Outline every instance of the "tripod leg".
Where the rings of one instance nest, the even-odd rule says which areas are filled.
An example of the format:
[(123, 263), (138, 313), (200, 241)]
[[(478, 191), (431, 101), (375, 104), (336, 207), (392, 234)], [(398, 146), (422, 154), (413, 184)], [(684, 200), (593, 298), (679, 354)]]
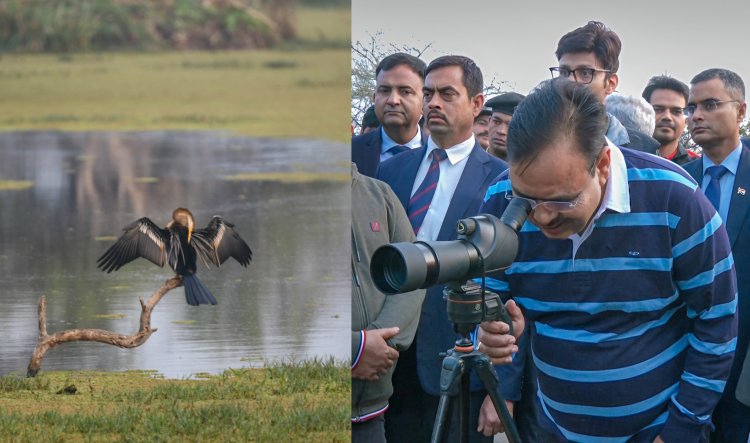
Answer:
[(477, 358), (475, 367), (480, 378), (491, 399), (505, 430), (506, 436), (510, 443), (521, 443), (521, 440), (512, 417), (509, 412), (504, 399), (500, 393), (499, 388), (499, 382), (498, 377), (488, 358), (483, 354)]
[(459, 428), (461, 433), (460, 436), (460, 443), (469, 443), (469, 428), (471, 424), (469, 419), (470, 415), (470, 378), (467, 374), (461, 378), (460, 405), (460, 413)]
[(443, 439), (446, 428), (446, 421), (448, 420), (448, 416), (450, 396), (447, 392), (442, 392), (440, 398), (432, 433), (431, 439), (431, 443), (440, 443)]

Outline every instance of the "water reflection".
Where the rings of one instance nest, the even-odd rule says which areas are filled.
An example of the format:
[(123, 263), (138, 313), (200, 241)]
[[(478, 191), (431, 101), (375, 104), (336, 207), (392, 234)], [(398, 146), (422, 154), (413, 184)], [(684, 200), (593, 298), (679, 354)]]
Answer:
[[(190, 208), (202, 228), (215, 213), (223, 215), (249, 243), (255, 256), (248, 270), (230, 260), (221, 268), (199, 269), (200, 277), (218, 298), (218, 306), (188, 307), (181, 287), (171, 292), (155, 307), (151, 325), (159, 330), (142, 346), (131, 350), (95, 343), (68, 343), (47, 352), (41, 370), (72, 369), (124, 370), (129, 369), (155, 369), (169, 377), (186, 377), (199, 372), (219, 372), (230, 367), (257, 366), (268, 360), (332, 355), (340, 359), (349, 358), (350, 284), (348, 267), (349, 215), (348, 147), (342, 144), (322, 141), (237, 138), (220, 133), (23, 133), (0, 134), (0, 181), (29, 180), (35, 184), (27, 190), (0, 190), (0, 317), (5, 333), (0, 350), (0, 374), (24, 371), (37, 339), (37, 302), (40, 295), (46, 295), (49, 334), (68, 328), (104, 328), (131, 335), (138, 329), (139, 297), (148, 298), (172, 272), (140, 259), (109, 275), (96, 269), (96, 259), (112, 243), (122, 227), (144, 215), (163, 227), (169, 220), (172, 209), (181, 206)], [(327, 179), (295, 182), (252, 180), (256, 174), (285, 172), (289, 178), (313, 172)], [(239, 175), (246, 180), (226, 180)], [(110, 318), (119, 313), (125, 318)]]

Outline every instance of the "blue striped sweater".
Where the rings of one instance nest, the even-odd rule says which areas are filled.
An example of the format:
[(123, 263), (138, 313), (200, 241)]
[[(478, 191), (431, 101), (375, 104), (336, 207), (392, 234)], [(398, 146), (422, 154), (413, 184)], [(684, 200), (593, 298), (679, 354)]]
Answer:
[[(523, 309), (530, 334), (531, 357), (538, 370), (540, 426), (563, 441), (606, 442), (638, 441), (659, 434), (667, 441), (694, 442), (710, 425), (710, 415), (722, 392), (734, 357), (737, 303), (735, 271), (726, 233), (719, 216), (686, 171), (661, 158), (609, 145), (613, 151), (609, 189), (618, 184), (630, 209), (620, 212), (607, 208), (596, 221), (590, 235), (574, 250), (573, 240), (549, 240), (527, 220), (521, 231), (519, 251), (515, 262), (502, 274), (487, 279), (488, 288), (513, 297)], [(489, 188), (480, 212), (500, 216), (508, 202), (503, 196), (510, 186), (506, 170)], [(498, 367), (501, 381), (519, 389), (520, 358), (509, 367)]]

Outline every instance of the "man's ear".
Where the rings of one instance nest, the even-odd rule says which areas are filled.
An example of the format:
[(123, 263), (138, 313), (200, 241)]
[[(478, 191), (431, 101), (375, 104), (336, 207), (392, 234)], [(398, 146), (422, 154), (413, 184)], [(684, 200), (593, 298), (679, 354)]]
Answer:
[(619, 83), (619, 77), (617, 73), (612, 73), (607, 76), (605, 83), (605, 97), (615, 92), (617, 87)]
[(597, 160), (596, 168), (598, 172), (599, 182), (600, 186), (604, 186), (607, 182), (609, 178), (611, 169), (611, 150), (609, 146), (605, 146), (600, 156)]
[(484, 94), (480, 93), (476, 95), (471, 99), (473, 110), (473, 117), (476, 118), (484, 107), (485, 99)]

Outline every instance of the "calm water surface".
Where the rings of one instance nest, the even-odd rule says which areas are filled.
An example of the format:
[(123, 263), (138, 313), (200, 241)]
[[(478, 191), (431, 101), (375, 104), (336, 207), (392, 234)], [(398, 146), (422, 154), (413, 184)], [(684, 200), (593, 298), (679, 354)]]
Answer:
[(162, 227), (170, 220), (172, 210), (180, 205), (192, 210), (198, 226), (203, 228), (214, 214), (222, 214), (251, 246), (254, 256), (247, 270), (231, 259), (220, 268), (200, 268), (198, 274), (219, 300), (218, 306), (187, 306), (182, 287), (169, 292), (153, 311), (152, 326), (159, 329), (143, 346), (127, 350), (92, 342), (66, 343), (46, 353), (41, 370), (93, 369), (117, 371), (131, 369), (155, 370), (171, 378), (186, 378), (202, 372), (217, 373), (229, 368), (259, 366), (270, 361), (327, 356), (348, 360), (350, 352), (349, 192), (349, 150), (346, 144), (323, 141), (238, 138), (222, 133), (22, 133), (0, 133), (0, 181), (29, 180), (34, 186), (23, 190), (0, 190), (0, 320), (4, 334), (0, 346), (0, 374), (24, 373), (37, 338), (37, 306), (40, 295), (47, 296), (48, 333), (73, 328), (103, 328), (129, 335), (137, 331), (140, 312), (139, 297), (148, 298), (173, 273), (166, 267), (162, 269), (141, 258), (110, 275), (96, 269), (96, 259), (109, 247), (125, 225), (145, 215)]

